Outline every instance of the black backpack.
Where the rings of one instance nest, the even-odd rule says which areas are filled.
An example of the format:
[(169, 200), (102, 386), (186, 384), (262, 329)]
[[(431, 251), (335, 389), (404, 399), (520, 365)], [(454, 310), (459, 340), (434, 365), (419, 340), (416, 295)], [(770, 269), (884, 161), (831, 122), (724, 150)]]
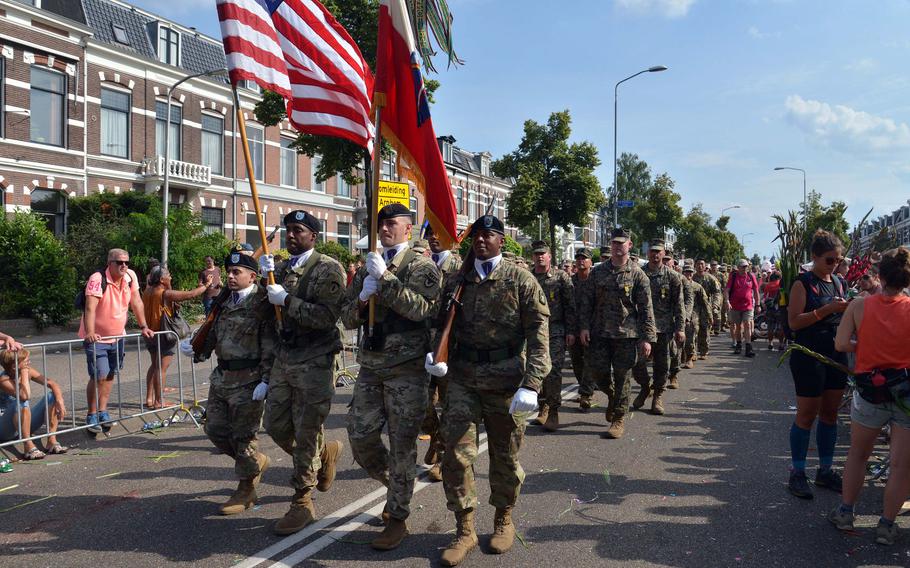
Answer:
[[(77, 310), (82, 311), (86, 310), (85, 309), (86, 304), (85, 289), (87, 282), (82, 284), (82, 287), (77, 293), (74, 299), (74, 305)], [(89, 279), (96, 274), (100, 274), (101, 278), (101, 284), (102, 296), (106, 290), (107, 282), (106, 276), (104, 270), (97, 270), (90, 275)]]

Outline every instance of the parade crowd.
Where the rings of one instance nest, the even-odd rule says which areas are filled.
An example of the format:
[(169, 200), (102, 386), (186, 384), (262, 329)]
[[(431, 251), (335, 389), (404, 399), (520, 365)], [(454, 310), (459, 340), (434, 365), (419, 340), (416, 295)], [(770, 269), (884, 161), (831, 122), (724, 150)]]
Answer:
[[(315, 249), (322, 223), (306, 211), (292, 211), (284, 217), (288, 260), (236, 249), (223, 261), (224, 279), (210, 258), (195, 290), (173, 291), (166, 267), (152, 268), (142, 295), (126, 250), (110, 250), (107, 267), (87, 282), (80, 337), (84, 338), (89, 378), (87, 426), (94, 432), (111, 428), (107, 406), (116, 372), (123, 364), (123, 339), (104, 339), (124, 334), (128, 311), (135, 314), (155, 364), (149, 369), (147, 406), (165, 406), (163, 384), (168, 365), (177, 350), (199, 362), (215, 356), (204, 429), (214, 446), (232, 459), (239, 486), (218, 511), (225, 515), (241, 514), (257, 502), (256, 487), (271, 462), (256, 443), (260, 425), (293, 460), (292, 495), (288, 512), (271, 527), (279, 535), (291, 535), (317, 520), (312, 492), (330, 490), (344, 445), (340, 440), (325, 440), (324, 427), (335, 391), (335, 369), (345, 330), (360, 330), (359, 371), (347, 417), (348, 442), (355, 462), (388, 489), (382, 531), (370, 544), (377, 550), (395, 549), (408, 534), (407, 522), (417, 471), (417, 441), (422, 432), (430, 436), (427, 479), (443, 482), (447, 507), (455, 516), (455, 537), (440, 555), (443, 566), (456, 566), (478, 543), (474, 519), (479, 507), (474, 475), (480, 425), (485, 429), (489, 451), (490, 505), (495, 509), (490, 551), (505, 554), (516, 539), (512, 516), (525, 475), (518, 458), (528, 418), (547, 432), (557, 431), (563, 396), (562, 370), (567, 354), (578, 383), (579, 409), (590, 412), (598, 389), (606, 397), (603, 439), (618, 439), (625, 434), (629, 412), (647, 407), (655, 415), (665, 414), (665, 390), (680, 388), (680, 373), (709, 358), (710, 339), (730, 327), (732, 353), (755, 358), (756, 318), (762, 311), (769, 349), (792, 341), (844, 365), (847, 352), (856, 352), (857, 392), (852, 399), (852, 443), (843, 480), (832, 467), (838, 414), (848, 375), (805, 352), (795, 351), (790, 359), (798, 403), (790, 435), (792, 466), (788, 488), (796, 497), (812, 497), (805, 471), (810, 432), (816, 422), (819, 468), (814, 484), (843, 492), (843, 502), (829, 517), (840, 530), (852, 529), (854, 505), (863, 480), (864, 466), (882, 426), (891, 425), (892, 470), (876, 541), (886, 545), (894, 542), (896, 508), (910, 492), (910, 420), (902, 401), (910, 402), (908, 335), (910, 331), (910, 261), (906, 248), (886, 253), (858, 299), (851, 303), (837, 272), (844, 263), (841, 245), (831, 234), (819, 231), (812, 245), (813, 263), (792, 286), (787, 307), (782, 309), (779, 271), (741, 259), (731, 269), (710, 259), (678, 259), (664, 239), (649, 239), (646, 262), (633, 256), (633, 235), (618, 227), (596, 259), (590, 248), (577, 249), (574, 262), (557, 268), (548, 242), (533, 242), (531, 264), (504, 251), (504, 225), (496, 216), (483, 215), (470, 226), (471, 250), (462, 260), (429, 230), (425, 240), (412, 241), (412, 213), (394, 203), (378, 211), (380, 251), (368, 253), (361, 267), (349, 270)], [(28, 351), (2, 334), (3, 404), (22, 411), (23, 437), (45, 422), (28, 413), (29, 381), (48, 384), (54, 425), (66, 412), (59, 386), (29, 368)], [(156, 334), (175, 314), (180, 301), (199, 297), (205, 302), (208, 319), (192, 338), (178, 343)], [(50, 432), (47, 453), (66, 452)], [(865, 376), (878, 397), (871, 400), (861, 388)], [(44, 454), (28, 441), (25, 457)]]

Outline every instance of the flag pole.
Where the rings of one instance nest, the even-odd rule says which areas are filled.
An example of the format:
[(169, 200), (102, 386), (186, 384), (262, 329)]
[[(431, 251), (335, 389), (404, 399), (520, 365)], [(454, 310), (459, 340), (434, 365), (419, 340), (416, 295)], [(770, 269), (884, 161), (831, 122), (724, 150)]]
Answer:
[[(269, 254), (267, 237), (262, 216), (258, 193), (246, 131), (245, 119), (237, 92), (236, 87), (232, 85), (232, 88), (238, 126), (240, 134), (244, 158), (247, 170), (253, 204), (262, 245), (263, 256)], [(280, 307), (274, 306), (277, 321), (280, 325), (282, 322), (282, 313)], [(267, 279), (269, 285), (275, 284), (274, 272), (269, 271)]]
[[(368, 252), (376, 252), (377, 248), (378, 224), (378, 202), (379, 184), (381, 177), (381, 148), (382, 144), (381, 123), (381, 116), (382, 108), (385, 104), (385, 93), (374, 93), (375, 129), (373, 167), (370, 194), (370, 208)], [(375, 294), (369, 297), (368, 337), (372, 339), (375, 322), (376, 305)]]

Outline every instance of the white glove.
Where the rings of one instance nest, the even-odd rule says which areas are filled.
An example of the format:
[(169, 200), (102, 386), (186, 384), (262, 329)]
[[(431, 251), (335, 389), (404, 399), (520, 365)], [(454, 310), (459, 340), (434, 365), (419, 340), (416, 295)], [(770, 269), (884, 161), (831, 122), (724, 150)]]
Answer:
[(366, 263), (367, 272), (376, 279), (380, 279), (387, 269), (387, 266), (382, 256), (374, 251), (367, 254)]
[(263, 278), (267, 278), (270, 272), (274, 272), (275, 268), (274, 255), (269, 254), (260, 256), (259, 261), (260, 276)]
[(191, 340), (192, 339), (188, 338), (181, 341), (179, 345), (179, 349), (182, 354), (188, 357), (194, 357), (194, 351), (191, 344)]
[(288, 295), (288, 293), (282, 285), (276, 284), (267, 285), (269, 303), (278, 306), (283, 306)]
[(444, 377), (447, 373), (447, 363), (434, 363), (433, 353), (427, 353), (424, 366), (426, 371), (431, 375), (435, 377)]
[(532, 390), (525, 388), (519, 388), (513, 397), (509, 412), (512, 414), (531, 412), (538, 408), (538, 394)]
[(378, 291), (378, 280), (369, 274), (363, 281), (362, 289), (359, 295), (360, 301), (366, 302), (370, 297)]
[(255, 388), (252, 395), (252, 400), (257, 401), (261, 401), (265, 399), (268, 393), (269, 388), (269, 384), (263, 381), (258, 384)]

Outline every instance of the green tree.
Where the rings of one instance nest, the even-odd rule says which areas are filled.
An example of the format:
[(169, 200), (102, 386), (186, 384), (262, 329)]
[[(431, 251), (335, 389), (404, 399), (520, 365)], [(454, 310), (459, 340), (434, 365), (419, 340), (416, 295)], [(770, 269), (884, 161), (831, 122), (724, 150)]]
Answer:
[(494, 162), (492, 168), (495, 175), (502, 178), (515, 178), (516, 182), (508, 198), (508, 222), (522, 228), (536, 224), (539, 214), (546, 211), (549, 221), (550, 244), (555, 246), (555, 227), (560, 226), (568, 230), (570, 225), (585, 225), (590, 215), (604, 202), (602, 190), (593, 170), (601, 164), (595, 146), (589, 142), (569, 143), (571, 132), (571, 119), (569, 110), (551, 113), (546, 126), (529, 119), (524, 124), (524, 135), (518, 149)]
[(683, 212), (679, 204), (681, 196), (674, 191), (675, 183), (667, 174), (663, 173), (641, 193), (634, 206), (627, 214), (625, 225), (632, 229), (642, 241), (652, 238), (663, 238), (665, 231), (678, 226), (683, 217)]
[(757, 253), (754, 253), (752, 257), (751, 258), (751, 262), (753, 266), (760, 266), (761, 264), (761, 259)]
[(317, 244), (315, 248), (319, 253), (332, 257), (340, 263), (345, 270), (347, 271), (348, 263), (354, 260), (354, 256), (350, 251), (340, 244), (334, 241), (324, 241)]
[(723, 217), (719, 219), (717, 224), (712, 225), (710, 216), (704, 211), (703, 207), (700, 203), (693, 206), (689, 212), (682, 220), (676, 230), (676, 248), (685, 253), (688, 258), (703, 258), (707, 260), (717, 260), (723, 262), (733, 262), (745, 255), (742, 245), (734, 234), (726, 230), (726, 223)]
[[(649, 165), (635, 154), (623, 152), (617, 161), (617, 184), (619, 188), (618, 201), (630, 200), (637, 206), (643, 202), (647, 193), (652, 186), (651, 170)], [(629, 226), (632, 215), (632, 209), (628, 208), (618, 209), (618, 219), (620, 226)], [(610, 197), (610, 206), (613, 206), (612, 200), (614, 195), (612, 184), (607, 192)]]
[(833, 201), (826, 206), (823, 202), (821, 193), (815, 190), (810, 190), (802, 211), (806, 211), (803, 217), (806, 229), (803, 238), (804, 252), (808, 255), (810, 251), (812, 236), (819, 228), (833, 233), (841, 240), (845, 247), (849, 248), (851, 240), (850, 235), (850, 225), (846, 218), (847, 205), (842, 201)]
[(36, 215), (18, 212), (9, 217), (0, 215), (0, 264), (4, 270), (4, 276), (0, 280), (0, 317), (32, 317), (40, 327), (67, 323), (74, 310), (74, 300), (77, 289), (76, 271), (69, 264), (64, 243), (59, 240), (47, 229), (45, 221)]
[[(321, 160), (315, 172), (316, 181), (321, 182), (339, 174), (348, 184), (356, 185), (364, 180), (355, 173), (363, 166), (366, 151), (355, 143), (340, 138), (299, 133), (292, 146), (297, 152), (312, 157), (318, 154)], [(349, 33), (358, 46), (365, 60), (371, 69), (375, 70), (376, 59), (379, 0), (326, 0), (323, 4)], [(261, 101), (256, 105), (254, 112), (258, 121), (268, 126), (274, 126), (286, 118), (286, 103), (281, 96), (271, 92), (264, 92)], [(434, 102), (434, 94), (440, 85), (438, 80), (423, 78), (429, 102)], [(390, 148), (385, 142), (382, 149), (383, 156), (391, 155)]]
[[(520, 257), (523, 256), (524, 251), (521, 245), (514, 239), (506, 234), (502, 251), (511, 252)], [(462, 259), (465, 259), (472, 246), (472, 238), (464, 238), (460, 244), (458, 252)]]

